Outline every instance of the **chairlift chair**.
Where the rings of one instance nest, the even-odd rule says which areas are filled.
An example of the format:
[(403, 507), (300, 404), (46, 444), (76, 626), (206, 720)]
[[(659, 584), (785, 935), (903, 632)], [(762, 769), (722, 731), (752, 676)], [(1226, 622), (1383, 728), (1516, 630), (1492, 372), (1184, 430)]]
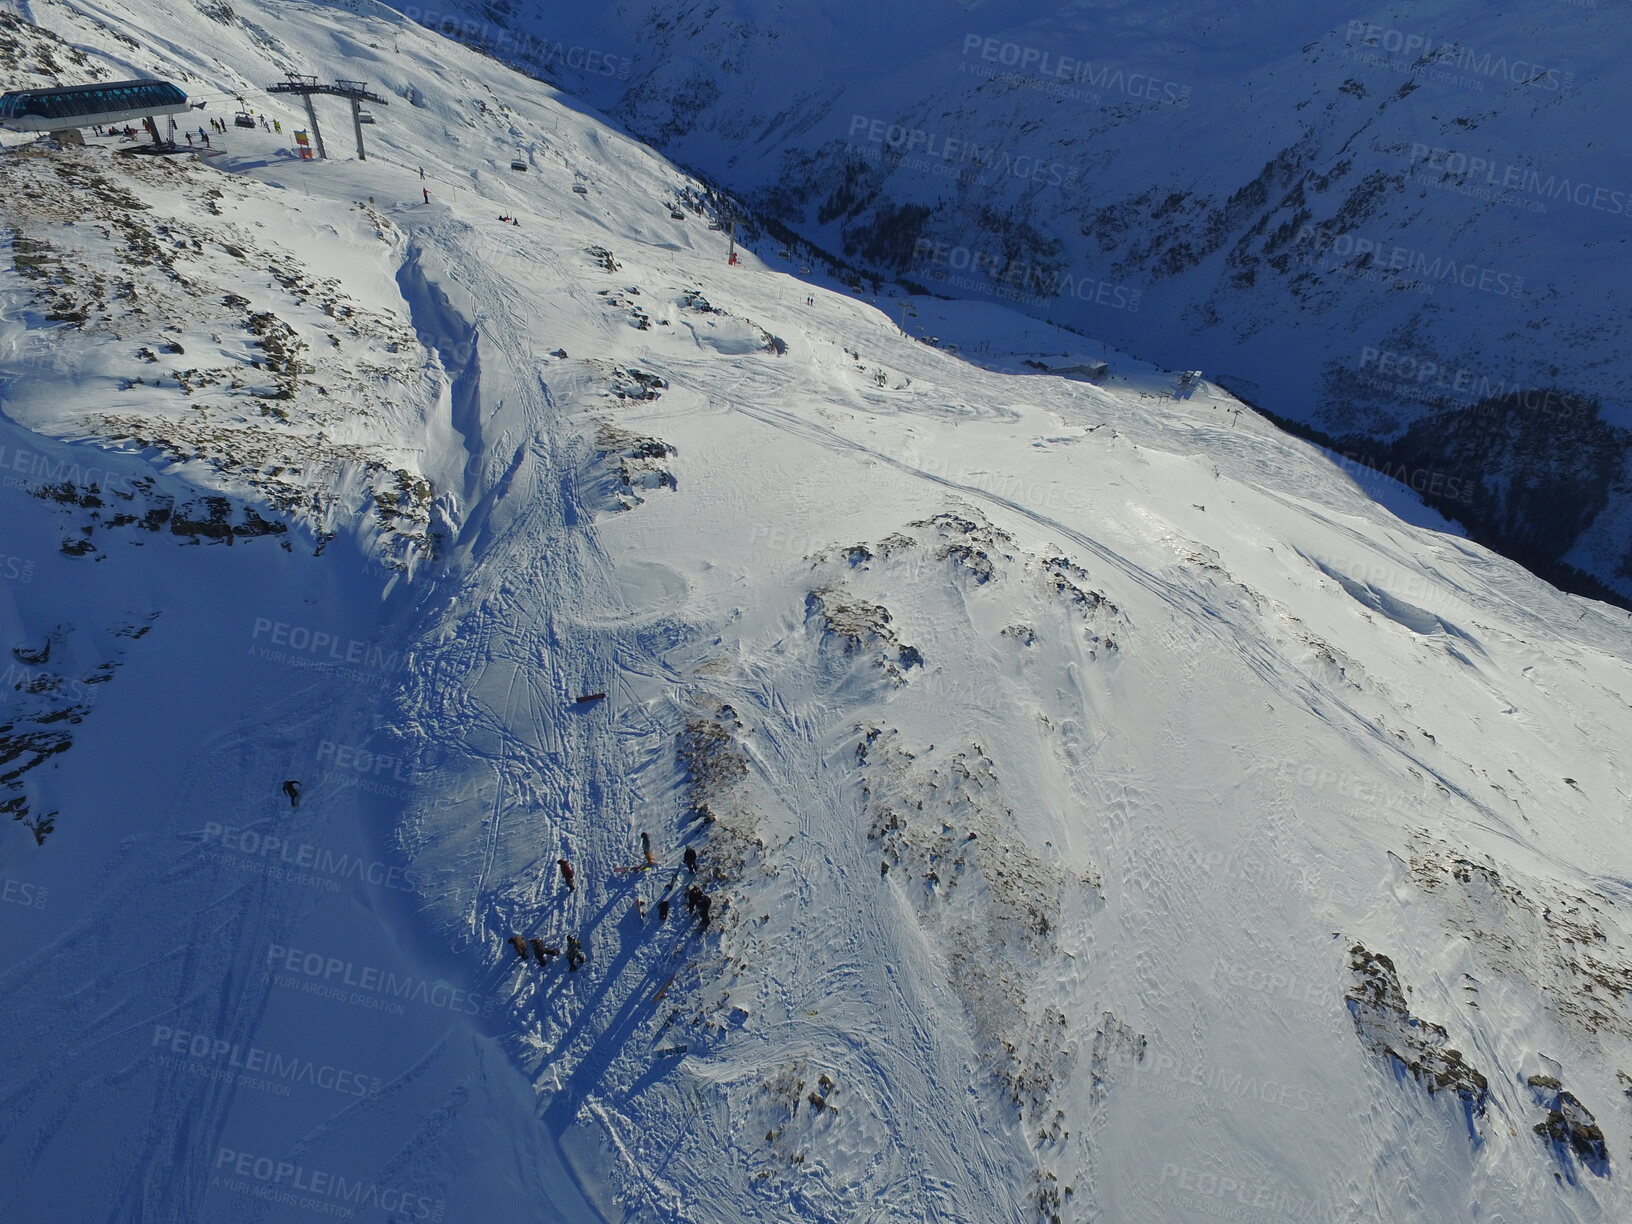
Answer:
[(528, 169), (528, 165), (526, 161), (520, 158), (516, 158), (511, 161), (510, 168), (514, 171), (524, 172)]

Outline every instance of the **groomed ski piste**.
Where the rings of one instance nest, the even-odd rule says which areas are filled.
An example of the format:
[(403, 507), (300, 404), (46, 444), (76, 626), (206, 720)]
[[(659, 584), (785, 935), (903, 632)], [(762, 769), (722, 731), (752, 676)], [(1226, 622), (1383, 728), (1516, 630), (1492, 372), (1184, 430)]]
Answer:
[[(1631, 1218), (1632, 1101), (1627, 614), (1560, 593), (1460, 536), (1398, 485), (1341, 469), (1224, 395), (993, 306), (920, 301), (928, 345), (901, 334), (891, 308), (789, 274), (752, 244), (733, 266), (702, 187), (553, 91), (372, 6), (70, 2), (22, 10), (112, 78), (163, 74), (229, 117), (236, 91), (285, 130), (214, 133), (208, 157), (147, 158), (6, 141), (0, 598), (7, 670), (0, 733), (0, 930), (0, 1217), (8, 1220), (980, 1221), (1613, 1221)], [(367, 82), (388, 99), (357, 162), (340, 104), (318, 100), (330, 160), (295, 159), (296, 104), (260, 92), (287, 70)], [(12, 72), (46, 84), (89, 76), (61, 44), (15, 24), (2, 30)], [(517, 957), (510, 936), (584, 948), (582, 969)], [(1097, 385), (1034, 371), (1105, 358)]]

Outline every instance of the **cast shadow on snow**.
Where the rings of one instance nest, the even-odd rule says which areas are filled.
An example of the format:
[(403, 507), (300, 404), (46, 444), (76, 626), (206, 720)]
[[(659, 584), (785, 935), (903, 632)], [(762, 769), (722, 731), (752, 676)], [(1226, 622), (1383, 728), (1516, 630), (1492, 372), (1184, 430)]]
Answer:
[[(629, 975), (645, 946), (641, 933), (650, 924), (638, 922), (627, 906), (635, 885), (619, 887), (589, 926), (586, 946), (593, 958), (598, 945), (610, 944), (613, 938), (600, 939), (611, 910), (622, 909), (621, 924), (635, 937), (622, 939), (589, 998), (571, 995), (570, 1002), (579, 1009), (576, 1017), (555, 1042), (552, 1049), (540, 1065), (540, 1071), (554, 1064), (579, 1036), (597, 1024), (603, 1006), (616, 987), (627, 991), (624, 1000), (604, 1022), (562, 1087), (544, 1111), (544, 1116), (564, 1125), (569, 1122), (584, 1101), (597, 1089), (610, 1067), (650, 1019), (652, 997), (672, 975), (676, 956), (695, 935), (689, 915), (667, 929), (672, 932), (659, 956), (645, 969)], [(622, 1096), (635, 1097), (676, 1064), (667, 1060), (654, 1063)], [(547, 996), (551, 1003), (569, 998), (566, 984), (559, 979)], [(581, 979), (588, 975), (581, 971), (573, 976)]]

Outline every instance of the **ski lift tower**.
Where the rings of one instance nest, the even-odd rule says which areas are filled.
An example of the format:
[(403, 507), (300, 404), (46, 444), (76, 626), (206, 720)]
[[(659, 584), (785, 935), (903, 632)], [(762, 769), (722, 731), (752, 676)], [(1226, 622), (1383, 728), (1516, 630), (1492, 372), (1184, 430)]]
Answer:
[(304, 103), (319, 158), (326, 159), (326, 152), (312, 100), (315, 95), (324, 94), (345, 98), (350, 102), (353, 117), (358, 159), (366, 161), (360, 113), (360, 102), (367, 101), (383, 106), (388, 104), (386, 99), (368, 90), (365, 82), (340, 80), (331, 85), (319, 83), (316, 77), (289, 72), (286, 82), (270, 85), (267, 92), (300, 95)]
[(319, 158), (326, 158), (326, 153), (312, 100), (313, 95), (322, 91), (315, 76), (305, 76), (291, 72), (286, 74), (288, 78), (286, 82), (269, 86), (267, 92), (296, 94), (302, 97), (308, 115), (309, 125), (315, 141)]
[(383, 106), (388, 104), (385, 98), (368, 90), (366, 82), (342, 80), (337, 80), (334, 86), (329, 87), (327, 92), (346, 99), (350, 102), (359, 161), (367, 159), (364, 150), (360, 105), (364, 100)]

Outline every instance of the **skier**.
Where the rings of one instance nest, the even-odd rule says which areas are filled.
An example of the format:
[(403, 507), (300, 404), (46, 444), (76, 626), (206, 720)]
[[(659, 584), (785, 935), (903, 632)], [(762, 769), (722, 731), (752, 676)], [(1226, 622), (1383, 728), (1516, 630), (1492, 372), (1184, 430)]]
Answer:
[(193, 137), (191, 132), (186, 133), (186, 138), (190, 147), (194, 145)]
[(684, 863), (689, 873), (696, 874), (698, 858), (697, 853), (694, 847), (688, 846), (684, 853)]
[(645, 865), (649, 868), (657, 865), (651, 848), (649, 833), (643, 831), (640, 836), (642, 842)]
[(509, 938), (509, 942), (514, 948), (518, 957), (523, 960), (528, 959), (528, 947), (523, 937), (518, 934), (512, 934)]
[(710, 924), (710, 915), (712, 901), (709, 895), (700, 891), (697, 901), (697, 908), (700, 930), (706, 931)]
[(567, 859), (562, 858), (557, 861), (561, 876), (570, 892), (575, 891), (574, 871)]
[(429, 203), (429, 197), (428, 188), (422, 188), (422, 193), (424, 197), (424, 203), (427, 204)]
[(281, 121), (273, 120), (273, 127), (276, 133), (281, 134)]
[(638, 921), (643, 923), (645, 919), (645, 903), (643, 898), (637, 894), (634, 899), (633, 908)]
[(665, 896), (659, 899), (657, 911), (659, 922), (666, 922), (669, 910), (669, 898)]
[(207, 134), (202, 137), (204, 144), (206, 148), (210, 147), (211, 142)]
[(282, 785), (283, 792), (289, 798), (292, 808), (298, 807), (300, 792), (300, 782), (293, 780), (285, 780)]
[(567, 939), (567, 949), (566, 953), (570, 972), (575, 972), (587, 959), (577, 938), (569, 935)]
[(547, 966), (553, 957), (560, 954), (560, 948), (543, 944), (541, 940), (535, 937), (530, 940), (531, 945), (540, 965)]

